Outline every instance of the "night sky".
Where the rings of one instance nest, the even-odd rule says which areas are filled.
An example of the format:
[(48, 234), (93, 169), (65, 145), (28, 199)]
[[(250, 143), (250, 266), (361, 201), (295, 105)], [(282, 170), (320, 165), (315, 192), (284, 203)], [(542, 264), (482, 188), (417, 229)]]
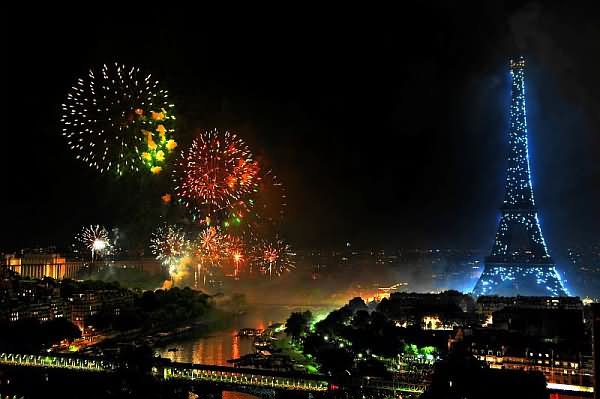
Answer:
[(419, 8), (405, 6), (393, 12), (322, 15), (318, 12), (283, 12), (271, 18), (266, 13), (260, 18), (195, 11), (142, 11), (114, 13), (99, 11), (50, 18), (41, 9), (34, 13), (14, 10), (5, 33), (4, 105), (1, 250), (50, 245), (65, 246), (84, 224), (120, 225), (132, 208), (160, 206), (158, 196), (139, 195), (139, 185), (102, 176), (76, 160), (59, 131), (60, 106), (73, 82), (90, 67), (118, 61), (151, 72), (171, 94), (183, 126), (176, 134), (180, 143), (189, 142), (195, 129), (223, 128), (238, 132), (286, 183), (289, 203), (283, 233), (294, 247), (332, 248), (349, 241), (356, 247), (445, 247), (490, 249), (503, 195), (509, 92), (508, 58), (517, 53), (528, 57), (527, 90), (533, 182), (543, 230), (552, 253), (560, 256), (571, 245), (586, 244), (600, 240), (600, 16), (589, 2), (573, 7), (552, 3), (444, 2)]

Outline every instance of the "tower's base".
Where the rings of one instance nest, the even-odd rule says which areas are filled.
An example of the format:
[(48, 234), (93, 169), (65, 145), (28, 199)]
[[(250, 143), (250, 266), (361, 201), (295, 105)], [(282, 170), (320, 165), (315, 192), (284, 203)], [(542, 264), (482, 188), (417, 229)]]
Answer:
[(486, 295), (511, 296), (569, 296), (568, 292), (564, 287), (554, 265), (525, 265), (502, 263), (486, 263), (484, 270), (473, 290), (473, 295), (477, 296)]

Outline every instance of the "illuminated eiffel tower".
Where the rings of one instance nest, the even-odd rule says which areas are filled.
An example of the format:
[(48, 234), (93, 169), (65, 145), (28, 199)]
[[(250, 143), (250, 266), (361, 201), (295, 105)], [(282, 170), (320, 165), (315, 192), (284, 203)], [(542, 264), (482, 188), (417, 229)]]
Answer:
[(529, 165), (524, 73), (525, 69), (525, 61), (522, 57), (510, 62), (512, 85), (510, 112), (509, 149), (504, 201), (501, 210), (502, 214), (491, 255), (486, 257), (484, 270), (473, 290), (473, 295), (528, 296), (561, 296), (568, 295), (555, 268), (555, 264), (550, 256), (540, 228), (532, 190)]

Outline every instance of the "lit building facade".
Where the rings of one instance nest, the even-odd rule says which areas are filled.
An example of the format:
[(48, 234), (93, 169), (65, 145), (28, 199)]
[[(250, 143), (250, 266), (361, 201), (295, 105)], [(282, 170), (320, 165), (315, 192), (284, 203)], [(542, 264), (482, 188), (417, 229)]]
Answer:
[(70, 320), (71, 316), (71, 306), (69, 302), (60, 296), (60, 288), (52, 282), (35, 280), (19, 279), (15, 273), (4, 266), (0, 266), (0, 273), (1, 280), (0, 287), (0, 319), (15, 323), (16, 322), (28, 319), (34, 319), (40, 322), (45, 322), (60, 318)]
[(67, 259), (56, 253), (36, 253), (32, 254), (25, 254), (20, 257), (13, 255), (5, 255), (5, 265), (11, 270), (24, 277), (39, 279), (46, 277), (50, 277), (55, 279), (74, 278), (79, 271), (84, 266), (84, 262), (67, 262)]
[(583, 311), (583, 301), (578, 297), (533, 297), (521, 296), (513, 297), (491, 296), (480, 296), (477, 300), (477, 311), (485, 317), (491, 316), (494, 312), (499, 311), (507, 307), (512, 307), (522, 309), (536, 309), (540, 310), (549, 309), (563, 309)]

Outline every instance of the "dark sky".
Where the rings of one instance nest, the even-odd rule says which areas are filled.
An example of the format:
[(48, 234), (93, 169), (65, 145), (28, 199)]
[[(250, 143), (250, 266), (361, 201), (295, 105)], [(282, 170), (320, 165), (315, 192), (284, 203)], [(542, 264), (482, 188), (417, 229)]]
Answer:
[(5, 26), (4, 125), (2, 189), (3, 212), (0, 250), (50, 244), (63, 245), (85, 224), (117, 225), (131, 207), (142, 206), (139, 185), (102, 178), (75, 159), (59, 132), (59, 109), (71, 84), (90, 67), (116, 61), (140, 67), (156, 76), (172, 95), (184, 127), (177, 133), (182, 144), (192, 136), (193, 129), (227, 128), (238, 132), (278, 174), (288, 187), (289, 204), (283, 233), (295, 247), (336, 247), (349, 240), (357, 246), (491, 248), (502, 197), (509, 89), (508, 58), (516, 52), (528, 56), (527, 85), (533, 180), (543, 228), (552, 252), (564, 253), (566, 247), (600, 240), (600, 17), (590, 2), (571, 7), (551, 2), (455, 2), (403, 7), (395, 11), (349, 15), (292, 11), (262, 18), (187, 10), (165, 11), (157, 8), (150, 19), (147, 9), (116, 13), (99, 10), (75, 16), (65, 12), (12, 10), (11, 27)]

